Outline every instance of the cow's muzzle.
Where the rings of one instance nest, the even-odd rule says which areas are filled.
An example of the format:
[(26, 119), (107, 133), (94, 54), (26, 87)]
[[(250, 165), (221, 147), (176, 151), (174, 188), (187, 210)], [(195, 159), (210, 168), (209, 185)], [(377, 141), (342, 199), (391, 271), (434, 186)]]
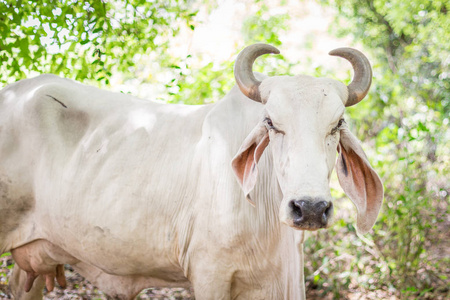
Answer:
[(316, 230), (322, 228), (326, 228), (329, 222), (332, 217), (333, 211), (333, 205), (331, 201), (327, 201), (320, 199), (315, 199), (307, 197), (299, 200), (291, 200), (289, 203), (289, 207), (291, 208), (291, 212), (294, 226), (298, 229), (307, 230)]

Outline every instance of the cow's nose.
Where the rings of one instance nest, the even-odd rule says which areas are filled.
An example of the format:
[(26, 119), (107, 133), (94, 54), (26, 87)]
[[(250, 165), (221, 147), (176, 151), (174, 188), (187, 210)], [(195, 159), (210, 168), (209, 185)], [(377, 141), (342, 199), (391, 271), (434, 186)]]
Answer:
[(331, 201), (327, 201), (309, 198), (306, 198), (298, 200), (291, 200), (290, 205), (292, 212), (293, 219), (294, 225), (300, 229), (313, 230), (326, 227), (333, 211), (333, 205)]

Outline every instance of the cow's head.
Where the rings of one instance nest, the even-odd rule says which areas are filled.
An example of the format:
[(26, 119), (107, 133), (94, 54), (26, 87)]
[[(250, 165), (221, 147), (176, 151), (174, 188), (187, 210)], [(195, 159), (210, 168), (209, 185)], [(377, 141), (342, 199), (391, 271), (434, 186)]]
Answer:
[(313, 230), (330, 226), (333, 216), (333, 205), (329, 186), (330, 176), (336, 161), (336, 150), (339, 154), (336, 164), (338, 179), (343, 189), (356, 206), (358, 212), (357, 219), (357, 230), (362, 233), (368, 232), (375, 222), (383, 199), (383, 187), (379, 177), (370, 165), (356, 137), (349, 131), (343, 118), (345, 107), (356, 104), (364, 98), (368, 91), (371, 83), (372, 73), (369, 61), (361, 52), (350, 48), (341, 48), (331, 51), (330, 55), (341, 56), (352, 63), (355, 73), (353, 81), (347, 86), (340, 82), (330, 79), (305, 76), (280, 76), (267, 78), (262, 81), (257, 80), (252, 71), (252, 66), (256, 58), (266, 53), (280, 53), (274, 46), (263, 44), (255, 44), (244, 49), (237, 58), (235, 65), (235, 77), (240, 90), (249, 98), (264, 104), (264, 114), (257, 125), (247, 137), (232, 162), (233, 169), (246, 196), (250, 201), (249, 193), (254, 188), (257, 177), (257, 163), (266, 147), (270, 145), (275, 170), (279, 185), (283, 194), (279, 215), (282, 222), (296, 229)]

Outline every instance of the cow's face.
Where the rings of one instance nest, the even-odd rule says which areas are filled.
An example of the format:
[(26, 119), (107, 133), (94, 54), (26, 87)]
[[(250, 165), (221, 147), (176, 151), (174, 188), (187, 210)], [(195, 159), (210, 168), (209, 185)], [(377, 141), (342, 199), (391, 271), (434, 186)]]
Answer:
[(273, 157), (274, 167), (283, 196), (280, 213), (280, 220), (290, 226), (301, 229), (315, 229), (327, 227), (331, 224), (333, 209), (329, 187), (329, 182), (336, 158), (336, 151), (339, 141), (339, 130), (343, 124), (343, 115), (345, 107), (341, 99), (347, 96), (346, 86), (338, 82), (302, 76), (294, 77), (276, 77), (265, 80), (261, 86), (261, 95), (266, 101), (264, 116), (259, 126), (263, 126), (269, 137)]
[[(305, 230), (314, 230), (330, 226), (333, 218), (333, 206), (329, 186), (330, 177), (336, 161), (336, 149), (340, 154), (337, 163), (338, 178), (344, 190), (358, 208), (358, 230), (365, 233), (374, 225), (383, 197), (383, 189), (379, 177), (370, 166), (356, 138), (349, 132), (343, 119), (344, 110), (350, 99), (352, 105), (360, 101), (365, 95), (370, 85), (370, 79), (364, 88), (355, 92), (351, 85), (347, 88), (344, 84), (330, 79), (301, 76), (289, 77), (285, 76), (268, 78), (260, 82), (256, 81), (257, 87), (236, 75), (237, 82), (244, 94), (265, 104), (264, 112), (260, 121), (243, 143), (239, 151), (233, 160), (233, 168), (247, 197), (256, 183), (258, 161), (266, 147), (270, 146), (274, 169), (283, 197), (280, 207), (280, 221), (294, 228)], [(252, 47), (266, 47), (267, 45), (258, 44), (246, 48), (243, 52)], [(251, 64), (257, 56), (250, 59)], [(239, 57), (236, 64), (238, 70)]]

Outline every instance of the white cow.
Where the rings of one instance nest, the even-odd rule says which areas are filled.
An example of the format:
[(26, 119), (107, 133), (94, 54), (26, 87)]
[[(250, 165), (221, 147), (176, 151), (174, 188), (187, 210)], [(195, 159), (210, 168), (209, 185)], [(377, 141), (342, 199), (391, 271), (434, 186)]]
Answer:
[(279, 52), (273, 46), (258, 44), (243, 49), (235, 64), (236, 87), (217, 104), (198, 106), (170, 105), (141, 100), (128, 95), (108, 92), (49, 74), (11, 84), (0, 92), (0, 253), (11, 251), (16, 263), (11, 282), (12, 293), (19, 299), (41, 299), (44, 283), (51, 291), (55, 278), (60, 285), (65, 286), (63, 264), (67, 263), (107, 294), (118, 299), (132, 299), (144, 288), (155, 286), (174, 286), (193, 287), (196, 299), (305, 299), (302, 249), (303, 231), (329, 227), (334, 213), (328, 184), (338, 150), (337, 171), (341, 186), (357, 207), (357, 229), (364, 234), (375, 222), (383, 197), (382, 183), (370, 165), (356, 138), (350, 133), (342, 119), (345, 107), (357, 103), (366, 95), (372, 80), (369, 61), (358, 51), (348, 48), (337, 49), (329, 53), (349, 59), (355, 70), (355, 78), (348, 87), (335, 80), (305, 76), (285, 76), (255, 79), (251, 64), (262, 54)]

